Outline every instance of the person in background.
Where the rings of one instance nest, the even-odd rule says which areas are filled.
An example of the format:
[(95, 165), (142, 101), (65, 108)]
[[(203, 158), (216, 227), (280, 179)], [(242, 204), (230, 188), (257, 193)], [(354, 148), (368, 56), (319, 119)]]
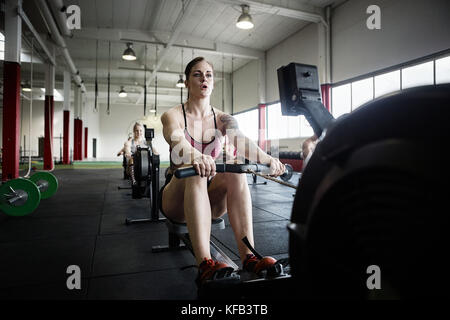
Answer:
[(304, 170), (312, 155), (315, 149), (318, 142), (319, 141), (317, 136), (313, 134), (313, 136), (305, 140), (302, 145), (302, 150), (303, 166), (302, 171)]

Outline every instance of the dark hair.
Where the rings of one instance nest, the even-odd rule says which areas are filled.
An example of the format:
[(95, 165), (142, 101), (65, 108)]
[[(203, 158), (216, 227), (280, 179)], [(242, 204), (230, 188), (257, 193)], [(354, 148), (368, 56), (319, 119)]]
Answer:
[(206, 61), (212, 68), (213, 69), (214, 69), (212, 64), (203, 57), (196, 57), (188, 63), (185, 69), (185, 79), (188, 80), (190, 73), (193, 67), (198, 63), (202, 61)]

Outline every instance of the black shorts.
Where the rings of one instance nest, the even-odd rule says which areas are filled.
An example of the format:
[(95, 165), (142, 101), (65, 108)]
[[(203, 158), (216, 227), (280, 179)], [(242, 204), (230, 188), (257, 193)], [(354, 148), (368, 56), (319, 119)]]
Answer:
[[(162, 199), (163, 191), (166, 186), (171, 180), (173, 176), (173, 174), (172, 173), (168, 173), (164, 184), (160, 189), (158, 196), (159, 198), (159, 209), (162, 214), (167, 217), (162, 208)], [(207, 183), (207, 184), (208, 189), (213, 179), (212, 177), (211, 179), (209, 179)]]

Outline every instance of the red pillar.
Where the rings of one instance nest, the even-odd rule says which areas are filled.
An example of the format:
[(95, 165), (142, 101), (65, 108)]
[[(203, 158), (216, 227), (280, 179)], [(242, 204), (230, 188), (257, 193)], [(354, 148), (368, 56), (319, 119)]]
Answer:
[(3, 133), (2, 164), (2, 181), (18, 178), (19, 174), (20, 123), (20, 64), (16, 62), (4, 61), (3, 83), (4, 87), (3, 92)]
[(63, 115), (63, 164), (68, 164), (70, 163), (69, 154), (69, 141), (70, 111), (68, 110), (64, 110)]
[(266, 151), (266, 105), (264, 104), (259, 104), (258, 107), (259, 112), (258, 141), (258, 145), (262, 150)]
[(321, 86), (322, 100), (324, 105), (327, 109), (327, 110), (331, 112), (331, 84), (322, 84)]
[(52, 170), (53, 168), (53, 125), (54, 103), (54, 97), (46, 94), (45, 99), (45, 115), (44, 124), (45, 122), (44, 129), (44, 170)]
[(78, 119), (74, 119), (74, 132), (73, 149), (73, 159), (74, 161), (78, 160), (78, 129), (79, 127), (78, 122), (79, 124)]
[(84, 129), (84, 158), (87, 158), (88, 156), (88, 129), (86, 126)]
[(78, 135), (79, 133), (78, 142), (78, 160), (83, 160), (83, 155), (82, 151), (83, 139), (82, 141), (83, 133), (83, 123), (81, 119), (79, 119), (79, 126)]
[(81, 119), (75, 119), (74, 122), (74, 130), (75, 128), (74, 137), (74, 160), (82, 160), (83, 155), (82, 152), (82, 128), (83, 128)]

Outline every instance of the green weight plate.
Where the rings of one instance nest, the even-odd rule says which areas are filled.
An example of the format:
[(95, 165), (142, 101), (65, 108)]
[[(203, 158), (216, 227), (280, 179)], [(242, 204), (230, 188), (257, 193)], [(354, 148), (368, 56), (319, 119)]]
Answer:
[(30, 177), (30, 180), (40, 187), (39, 186), (41, 183), (45, 186), (40, 188), (39, 187), (41, 195), (41, 199), (46, 199), (50, 197), (54, 194), (56, 193), (58, 186), (58, 181), (57, 179), (52, 173), (43, 171), (42, 172), (38, 172), (34, 174)]
[[(0, 186), (0, 210), (11, 216), (23, 216), (32, 213), (38, 206), (40, 202), (41, 197), (40, 192), (36, 185), (32, 182), (27, 179), (21, 178), (17, 178), (19, 179), (10, 180)], [(23, 195), (22, 199), (18, 200), (11, 204), (8, 203), (9, 195), (11, 195), (13, 189), (15, 191), (19, 194)]]

